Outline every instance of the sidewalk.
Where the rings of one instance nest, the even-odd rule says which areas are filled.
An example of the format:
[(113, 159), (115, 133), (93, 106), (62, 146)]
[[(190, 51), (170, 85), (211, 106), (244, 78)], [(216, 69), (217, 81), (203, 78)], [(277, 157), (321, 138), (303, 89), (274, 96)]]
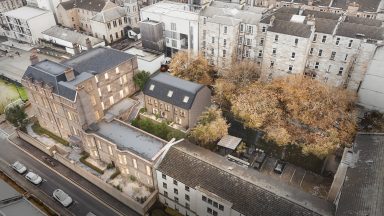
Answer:
[[(122, 215), (126, 215), (133, 216), (132, 210), (124, 204), (114, 198), (87, 180), (82, 177), (63, 165), (57, 162), (55, 167), (53, 168), (62, 175), (71, 180), (76, 184), (83, 188), (109, 206), (114, 209), (121, 213)], [(14, 135), (8, 138), (20, 147), (27, 151), (34, 156), (39, 159), (47, 155), (38, 149)]]

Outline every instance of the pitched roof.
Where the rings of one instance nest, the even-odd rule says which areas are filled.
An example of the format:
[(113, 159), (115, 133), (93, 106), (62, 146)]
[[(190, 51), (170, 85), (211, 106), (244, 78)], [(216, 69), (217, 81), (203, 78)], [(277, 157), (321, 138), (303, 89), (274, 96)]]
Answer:
[(310, 10), (304, 10), (302, 14), (304, 16), (312, 15), (316, 18), (321, 18), (325, 19), (338, 20), (340, 18), (341, 14), (337, 14), (333, 13), (325, 12)]
[[(181, 79), (173, 76), (167, 73), (157, 73), (149, 79), (143, 91), (145, 95), (153, 97), (171, 104), (184, 109), (190, 109), (194, 102), (196, 95), (201, 89), (206, 86), (200, 84)], [(171, 94), (171, 97), (167, 96)], [(169, 92), (172, 91), (172, 93)]]
[(100, 12), (104, 7), (106, 3), (106, 0), (68, 0), (70, 1), (61, 2), (60, 5), (62, 5), (65, 10), (69, 10), (74, 8), (78, 8), (91, 11)]
[(326, 19), (319, 18), (315, 19), (315, 31), (321, 33), (332, 34), (337, 25), (338, 21), (337, 20), (333, 20), (327, 19)]
[(344, 9), (344, 10), (348, 8), (348, 4), (354, 2), (352, 3), (356, 3), (360, 6), (359, 7), (358, 11), (375, 12), (377, 12), (377, 10), (379, 6), (381, 1), (379, 0), (352, 0), (354, 1), (346, 0), (334, 0), (331, 6), (334, 7), (336, 7)]
[(336, 32), (336, 35), (354, 38), (360, 38), (362, 37), (367, 39), (378, 40), (383, 40), (384, 38), (384, 28), (372, 26), (368, 26), (366, 25), (353, 23), (343, 22), (344, 23), (340, 23)]
[(383, 22), (381, 20), (365, 18), (361, 17), (350, 16), (346, 16), (345, 21), (346, 22), (360, 24), (371, 26), (381, 27)]
[(127, 13), (124, 8), (120, 7), (115, 7), (103, 11), (95, 15), (92, 19), (94, 21), (105, 23), (118, 19), (127, 15)]
[(306, 24), (292, 22), (288, 21), (278, 20), (274, 20), (273, 25), (267, 29), (269, 30), (267, 31), (273, 32), (301, 37), (305, 38), (309, 38), (311, 33), (311, 26)]
[(384, 149), (384, 135), (358, 134), (355, 140), (355, 144), (353, 150), (354, 159), (355, 163), (351, 164), (347, 170), (346, 176), (344, 182), (341, 192), (336, 214), (337, 216), (362, 215), (384, 215), (384, 204), (383, 206), (384, 198)]
[[(24, 74), (22, 79), (26, 79), (30, 77), (31, 78), (36, 81), (40, 81), (44, 84), (50, 85), (53, 89), (53, 93), (64, 97), (74, 102), (76, 95), (76, 90), (67, 87), (59, 84), (66, 81), (66, 77), (65, 76), (64, 71), (67, 67), (65, 65), (48, 60), (44, 60), (29, 66)], [(76, 72), (75, 75), (79, 75)]]
[(76, 56), (70, 59), (63, 62), (63, 64), (74, 68), (75, 71), (79, 72), (88, 72), (94, 74), (101, 73), (118, 65), (130, 59), (135, 58), (135, 56), (118, 50), (104, 47), (97, 47), (85, 52), (83, 52)]
[[(223, 157), (206, 149), (200, 147), (186, 141), (172, 146), (167, 153), (159, 165), (158, 170), (163, 173), (183, 183), (192, 188), (198, 187), (208, 191), (232, 203), (232, 208), (242, 214), (247, 216), (262, 215), (287, 216), (288, 215), (329, 215), (331, 210), (331, 205), (327, 202), (314, 197), (299, 190), (274, 179), (268, 178), (267, 188), (260, 186), (262, 183), (259, 184), (246, 180), (247, 172), (254, 172), (259, 174), (254, 181), (263, 181), (266, 176), (261, 176), (257, 171), (248, 169), (237, 165), (228, 161)], [(325, 205), (320, 205), (319, 208), (320, 213), (316, 213), (311, 207), (313, 199)], [(291, 201), (294, 196), (300, 197), (301, 203)], [(281, 191), (293, 190), (288, 195)], [(273, 192), (274, 190), (281, 194)], [(277, 185), (270, 185), (272, 183)]]

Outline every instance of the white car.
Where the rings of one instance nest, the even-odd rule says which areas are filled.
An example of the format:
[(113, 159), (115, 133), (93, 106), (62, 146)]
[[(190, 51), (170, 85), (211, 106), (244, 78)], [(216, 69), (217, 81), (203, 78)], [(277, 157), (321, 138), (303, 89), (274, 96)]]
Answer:
[(21, 174), (25, 173), (27, 170), (26, 166), (25, 166), (21, 163), (18, 161), (16, 161), (12, 166), (12, 168), (16, 171)]
[(68, 207), (73, 201), (71, 197), (62, 190), (60, 189), (55, 189), (53, 193), (53, 197), (65, 207)]
[(43, 179), (38, 175), (32, 172), (28, 172), (25, 177), (27, 177), (25, 178), (34, 184), (37, 185), (41, 183)]

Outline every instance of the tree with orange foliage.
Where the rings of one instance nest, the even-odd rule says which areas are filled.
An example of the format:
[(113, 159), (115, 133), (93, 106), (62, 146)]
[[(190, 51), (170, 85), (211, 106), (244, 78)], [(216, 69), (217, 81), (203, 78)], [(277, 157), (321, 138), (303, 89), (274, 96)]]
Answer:
[(209, 64), (205, 57), (200, 54), (196, 56), (190, 53), (183, 51), (179, 51), (172, 59), (169, 68), (172, 75), (188, 80), (196, 82), (202, 84), (207, 85), (211, 85), (213, 82), (214, 69)]
[(243, 121), (245, 126), (264, 131), (267, 139), (273, 141), (279, 145), (287, 145), (291, 144), (300, 146), (304, 154), (312, 153), (320, 158), (324, 157), (335, 151), (338, 147), (350, 144), (353, 140), (354, 135), (356, 131), (356, 113), (354, 107), (354, 103), (356, 99), (355, 94), (339, 88), (331, 87), (319, 81), (300, 76), (292, 76), (276, 79), (269, 83), (263, 83), (258, 81), (241, 89), (236, 97), (231, 97), (231, 110), (235, 116)]

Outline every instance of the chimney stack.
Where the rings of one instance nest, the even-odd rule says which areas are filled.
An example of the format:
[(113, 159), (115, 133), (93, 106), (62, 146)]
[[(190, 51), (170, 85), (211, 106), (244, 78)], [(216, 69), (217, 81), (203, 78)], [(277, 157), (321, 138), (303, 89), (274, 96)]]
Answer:
[(73, 68), (69, 67), (67, 67), (64, 72), (65, 74), (65, 75), (67, 81), (71, 81), (75, 79), (75, 77), (74, 73)]
[(87, 38), (86, 38), (85, 42), (86, 40), (86, 44), (87, 50), (88, 50), (92, 49), (92, 45), (90, 40), (91, 39)]
[(80, 52), (79, 45), (77, 43), (73, 43), (74, 54), (76, 55), (80, 54)]
[(270, 19), (270, 21), (269, 25), (272, 26), (273, 26), (273, 24), (275, 20), (275, 18), (276, 18), (273, 14)]
[(39, 57), (38, 57), (36, 49), (33, 49), (31, 55), (30, 54), (30, 59), (31, 65), (37, 64), (39, 61)]

